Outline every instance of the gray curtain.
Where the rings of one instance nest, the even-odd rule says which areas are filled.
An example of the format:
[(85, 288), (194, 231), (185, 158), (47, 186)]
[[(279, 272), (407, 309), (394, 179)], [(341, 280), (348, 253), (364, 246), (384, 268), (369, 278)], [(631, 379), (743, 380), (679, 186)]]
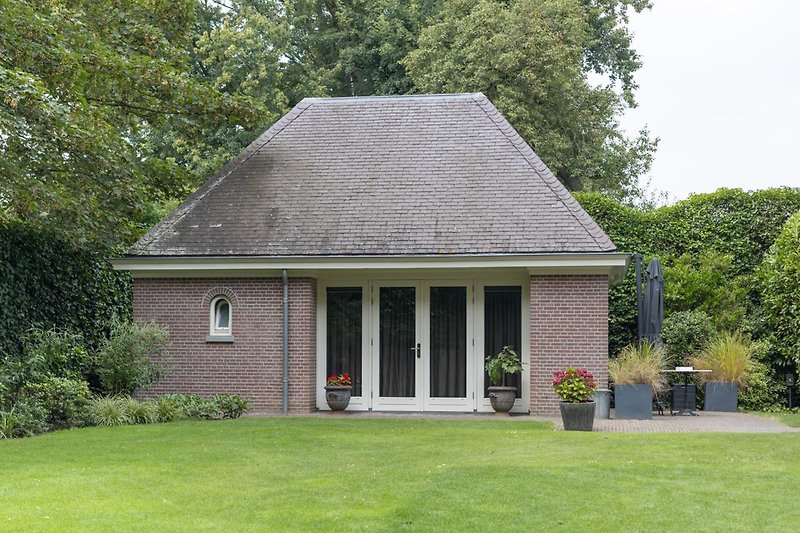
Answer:
[(466, 328), (467, 324), (466, 287), (431, 287), (430, 304), (430, 397), (439, 397), (462, 398), (466, 397)]
[[(521, 306), (521, 286), (487, 286), (484, 290), (484, 357), (490, 355), (496, 355), (507, 345), (512, 347), (523, 357), (521, 350), (522, 343)], [(517, 387), (517, 397), (521, 397), (521, 376), (507, 376), (505, 385)], [(484, 397), (488, 397), (488, 388), (489, 384), (488, 375), (484, 375)]]
[(327, 365), (326, 376), (349, 372), (351, 377), (353, 389), (352, 396), (362, 396), (362, 288), (331, 287), (327, 289)]
[(415, 386), (415, 354), (414, 349), (416, 341), (415, 321), (416, 315), (416, 292), (414, 287), (380, 287), (379, 329), (380, 369), (380, 389), (379, 393), (381, 397), (412, 397), (416, 395)]

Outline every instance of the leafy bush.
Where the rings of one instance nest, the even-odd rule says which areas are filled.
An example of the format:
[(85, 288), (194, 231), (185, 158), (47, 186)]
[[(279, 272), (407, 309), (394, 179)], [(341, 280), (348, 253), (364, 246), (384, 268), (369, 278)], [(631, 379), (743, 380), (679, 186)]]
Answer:
[(787, 221), (766, 257), (759, 271), (764, 323), (769, 333), (776, 363), (787, 366), (800, 364), (800, 211)]
[(91, 424), (92, 419), (89, 407), (91, 398), (87, 382), (82, 380), (49, 376), (36, 383), (30, 384), (26, 387), (26, 397), (40, 406), (45, 414), (45, 422), (47, 430), (54, 430), (75, 427), (80, 427)]
[(739, 407), (744, 410), (761, 411), (770, 411), (781, 407), (781, 400), (785, 392), (785, 387), (775, 376), (773, 372), (768, 365), (758, 361), (751, 361), (748, 371), (748, 383), (747, 388), (739, 392), (738, 396), (739, 400)]
[(663, 322), (662, 339), (671, 364), (675, 366), (684, 361), (689, 357), (699, 352), (709, 341), (714, 336), (715, 331), (710, 317), (704, 311), (682, 311), (671, 314)]
[(664, 366), (666, 352), (662, 347), (646, 342), (639, 344), (630, 344), (621, 351), (618, 357), (609, 361), (609, 374), (612, 381), (616, 384), (651, 384), (655, 393), (663, 391), (666, 386), (666, 377), (661, 371)]
[(159, 401), (172, 402), (178, 409), (181, 417), (191, 418), (212, 419), (239, 418), (249, 407), (249, 403), (238, 395), (226, 394), (217, 395), (210, 399), (204, 399), (196, 395), (178, 394), (170, 394), (161, 397)]
[(13, 412), (13, 426), (12, 437), (27, 437), (47, 431), (47, 413), (43, 407), (37, 402), (31, 399), (26, 398), (15, 403), (13, 407), (5, 412)]
[(211, 400), (220, 418), (225, 418), (232, 419), (240, 417), (249, 407), (249, 402), (239, 396), (230, 394), (215, 395)]
[(113, 395), (126, 394), (130, 395), (163, 377), (168, 368), (169, 362), (166, 351), (168, 333), (167, 328), (152, 322), (141, 325), (116, 321), (111, 336), (103, 345), (98, 355), (98, 373), (104, 393)]
[(748, 371), (752, 364), (753, 346), (741, 333), (735, 332), (733, 333), (723, 333), (712, 340), (700, 354), (689, 359), (692, 366), (701, 369), (709, 369), (713, 372), (701, 375), (702, 381), (720, 381), (736, 383), (742, 386), (746, 385), (748, 377)]
[(90, 407), (94, 422), (98, 425), (109, 426), (116, 426), (130, 423), (125, 410), (125, 399), (121, 397), (108, 396), (96, 398), (91, 402)]
[(80, 336), (69, 331), (58, 331), (52, 328), (45, 330), (33, 328), (26, 337), (25, 343), (25, 354), (30, 359), (29, 364), (33, 365), (40, 373), (49, 375), (82, 380), (91, 373), (93, 365), (93, 359), (83, 344), (83, 340)]

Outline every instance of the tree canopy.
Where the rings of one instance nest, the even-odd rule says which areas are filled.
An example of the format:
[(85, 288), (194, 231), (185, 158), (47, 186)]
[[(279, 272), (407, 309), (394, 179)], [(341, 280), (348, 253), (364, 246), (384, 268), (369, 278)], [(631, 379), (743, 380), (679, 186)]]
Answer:
[(0, 217), (58, 229), (80, 239), (113, 244), (131, 241), (163, 214), (164, 207), (182, 198), (302, 98), (309, 96), (344, 96), (466, 91), (484, 91), (553, 170), (570, 188), (602, 191), (621, 199), (639, 195), (638, 179), (649, 167), (656, 142), (645, 132), (628, 139), (617, 122), (625, 107), (635, 105), (633, 73), (641, 66), (626, 25), (628, 11), (649, 8), (646, 0), (132, 0), (122, 3), (109, 0), (0, 0)]

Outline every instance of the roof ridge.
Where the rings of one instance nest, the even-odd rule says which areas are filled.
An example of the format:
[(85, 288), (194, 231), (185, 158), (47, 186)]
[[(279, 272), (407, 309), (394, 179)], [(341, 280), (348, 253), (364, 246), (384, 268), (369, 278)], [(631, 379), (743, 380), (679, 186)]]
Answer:
[(550, 170), (540, 158), (487, 97), (482, 93), (474, 93), (473, 100), (509, 141), (533, 170), (551, 190), (565, 205), (569, 211), (600, 247), (610, 247), (612, 252), (618, 248), (605, 232), (588, 214)]
[(384, 95), (371, 95), (357, 96), (335, 97), (311, 97), (305, 98), (301, 101), (316, 103), (336, 104), (354, 102), (380, 101), (412, 99), (418, 100), (427, 99), (435, 99), (439, 100), (446, 99), (473, 99), (478, 96), (486, 98), (481, 92), (474, 92), (470, 93), (434, 93), (412, 94)]
[(313, 102), (306, 102), (310, 99), (305, 99), (294, 106), (292, 110), (277, 121), (266, 131), (249, 144), (244, 150), (234, 157), (200, 187), (132, 246), (128, 251), (128, 254), (136, 250), (141, 251), (146, 251), (151, 243), (159, 239), (170, 227), (178, 222), (185, 216), (209, 193), (225, 180), (224, 179), (261, 149), (292, 122), (313, 105)]

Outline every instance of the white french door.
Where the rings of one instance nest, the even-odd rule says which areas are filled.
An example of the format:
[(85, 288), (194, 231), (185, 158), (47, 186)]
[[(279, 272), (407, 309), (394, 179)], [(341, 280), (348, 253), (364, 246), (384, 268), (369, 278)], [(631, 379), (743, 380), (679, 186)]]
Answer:
[(372, 408), (378, 410), (439, 411), (471, 411), (474, 407), (475, 360), (473, 346), (473, 324), (472, 283), (464, 281), (426, 281), (402, 280), (398, 281), (375, 281), (372, 288), (372, 328), (370, 345), (372, 376)]

